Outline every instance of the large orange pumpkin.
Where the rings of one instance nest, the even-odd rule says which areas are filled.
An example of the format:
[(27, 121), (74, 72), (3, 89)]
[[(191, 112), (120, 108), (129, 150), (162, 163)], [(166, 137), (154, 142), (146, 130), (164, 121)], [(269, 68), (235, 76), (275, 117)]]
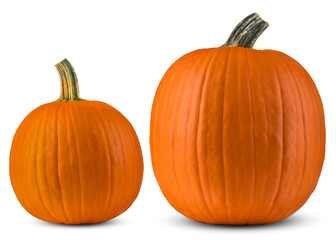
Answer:
[(13, 140), (10, 157), (10, 175), (13, 188), (18, 199), (22, 205), (29, 213), (38, 218), (49, 222), (71, 224), (82, 224), (103, 222), (113, 218), (124, 212), (133, 202), (137, 196), (141, 185), (143, 173), (143, 163), (140, 145), (136, 134), (132, 126), (122, 114), (108, 104), (102, 102), (82, 100), (79, 96), (77, 79), (73, 68), (67, 60), (56, 65), (61, 79), (61, 95), (58, 100), (41, 106), (31, 112), (23, 121), (16, 132)]
[(253, 50), (252, 46), (257, 38), (269, 25), (256, 14), (252, 14), (243, 20), (234, 30), (226, 44), (218, 48), (202, 49), (191, 52), (178, 59), (166, 72), (157, 90), (153, 104), (151, 117), (150, 140), (152, 162), (155, 175), (161, 189), (168, 202), (178, 211), (185, 216), (196, 221), (215, 224), (268, 224), (284, 219), (296, 212), (307, 200), (316, 186), (323, 164), (325, 149), (325, 128), (323, 108), (319, 94), (311, 77), (298, 62), (281, 52), (270, 50)]

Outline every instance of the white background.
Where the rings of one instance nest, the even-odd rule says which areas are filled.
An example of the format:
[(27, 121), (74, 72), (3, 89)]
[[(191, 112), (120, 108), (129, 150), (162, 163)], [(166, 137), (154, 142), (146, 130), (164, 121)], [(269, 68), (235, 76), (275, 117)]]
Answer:
[[(101, 1), (97, 0), (85, 1), (60, 0), (56, 1), (12, 1), (0, 1), (0, 78), (1, 84), (0, 107), (0, 239), (173, 239), (303, 239), (307, 237), (321, 238), (321, 234), (330, 234), (326, 239), (335, 239), (336, 189), (336, 124), (335, 58), (336, 54), (335, 8), (332, 1), (285, 1), (242, 1), (171, 1)], [(290, 218), (281, 222), (264, 226), (218, 226), (196, 223), (182, 216), (169, 205), (161, 193), (152, 171), (149, 146), (149, 129), (151, 105), (157, 85), (168, 67), (180, 56), (195, 49), (221, 46), (236, 24), (246, 16), (255, 11), (271, 24), (257, 42), (254, 48), (279, 50), (293, 57), (305, 67), (315, 81), (324, 103), (327, 131), (327, 141), (325, 162), (318, 186), (306, 205)], [(73, 64), (78, 76), (81, 95), (84, 99), (105, 101), (123, 113), (133, 125), (141, 142), (145, 167), (143, 184), (139, 196), (130, 209), (116, 219), (101, 224), (77, 226), (57, 225), (38, 220), (28, 214), (18, 202), (11, 187), (8, 170), (11, 141), (17, 127), (29, 112), (40, 105), (57, 99), (59, 92), (59, 79), (54, 65), (66, 57)]]

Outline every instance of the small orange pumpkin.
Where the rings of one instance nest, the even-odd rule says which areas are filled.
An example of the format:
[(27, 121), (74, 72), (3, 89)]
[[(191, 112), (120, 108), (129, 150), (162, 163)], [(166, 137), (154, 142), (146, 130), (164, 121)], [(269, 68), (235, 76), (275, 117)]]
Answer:
[(256, 14), (251, 14), (235, 28), (226, 44), (218, 48), (196, 50), (181, 57), (167, 70), (157, 90), (152, 108), (150, 132), (150, 141), (152, 161), (155, 176), (164, 195), (170, 204), (183, 215), (196, 221), (215, 224), (268, 224), (284, 219), (296, 212), (307, 200), (315, 188), (321, 172), (325, 150), (325, 128), (323, 108), (319, 94), (311, 77), (298, 62), (281, 52), (270, 50), (256, 50), (252, 49), (257, 38), (269, 25)]
[(24, 208), (32, 215), (42, 220), (55, 223), (76, 224), (98, 223), (112, 219), (127, 210), (136, 198), (140, 189), (143, 173), (143, 163), (140, 145), (136, 134), (131, 124), (122, 114), (108, 104), (102, 102), (82, 100), (79, 96), (77, 76), (71, 65), (66, 59), (56, 65), (61, 81), (61, 95), (57, 101), (42, 105), (31, 112), (23, 121), (16, 132), (13, 140), (10, 156), (10, 175), (13, 188), (18, 199)]

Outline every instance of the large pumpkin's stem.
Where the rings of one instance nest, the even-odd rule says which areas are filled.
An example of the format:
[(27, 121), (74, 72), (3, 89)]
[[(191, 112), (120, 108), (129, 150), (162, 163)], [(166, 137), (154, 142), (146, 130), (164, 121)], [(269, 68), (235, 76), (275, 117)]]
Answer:
[(77, 77), (74, 69), (70, 63), (67, 59), (65, 59), (59, 63), (55, 65), (59, 74), (60, 78), (60, 89), (61, 87), (60, 95), (59, 99), (56, 101), (79, 101), (84, 100), (79, 97), (79, 90)]
[(269, 24), (262, 19), (257, 13), (253, 13), (248, 16), (244, 19), (237, 25), (224, 45), (221, 46), (240, 47), (253, 48), (253, 46), (258, 38), (269, 25)]

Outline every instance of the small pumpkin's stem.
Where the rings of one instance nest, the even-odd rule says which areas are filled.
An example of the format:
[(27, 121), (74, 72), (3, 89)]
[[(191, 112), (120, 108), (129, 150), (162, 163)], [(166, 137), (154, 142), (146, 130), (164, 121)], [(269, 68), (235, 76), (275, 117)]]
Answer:
[(240, 47), (253, 48), (253, 47), (255, 43), (258, 38), (269, 25), (269, 24), (262, 19), (257, 13), (253, 13), (248, 16), (239, 23), (232, 32), (230, 36), (226, 42), (223, 46), (236, 47)]
[(56, 101), (79, 101), (84, 100), (79, 97), (79, 89), (77, 77), (74, 69), (70, 63), (67, 59), (65, 59), (59, 63), (55, 65), (59, 74), (60, 78), (60, 89), (61, 87), (60, 95), (59, 99)]

